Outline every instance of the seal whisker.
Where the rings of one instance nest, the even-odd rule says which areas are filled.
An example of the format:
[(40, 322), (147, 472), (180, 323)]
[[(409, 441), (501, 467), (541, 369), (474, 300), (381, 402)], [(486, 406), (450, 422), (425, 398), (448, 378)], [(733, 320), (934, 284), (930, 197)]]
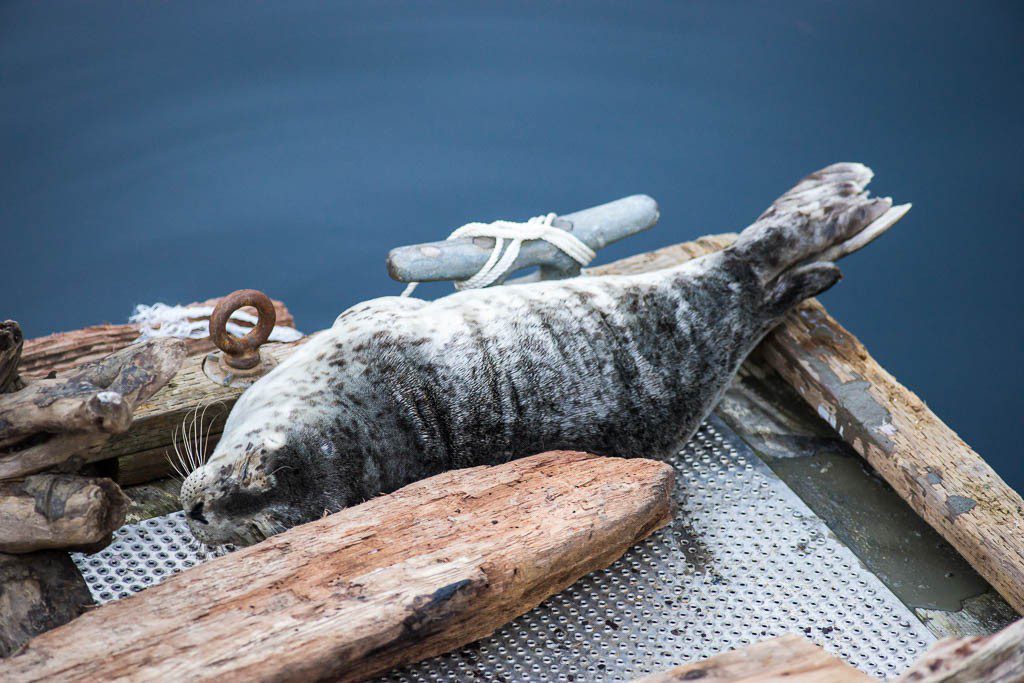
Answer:
[[(180, 454), (182, 454), (183, 465), (184, 465), (187, 471), (191, 472), (191, 459), (188, 459), (187, 463), (185, 462), (188, 452), (187, 438), (185, 438), (185, 426), (187, 418), (187, 415), (183, 417), (180, 429), (182, 434), (181, 449)], [(176, 434), (178, 430), (176, 427)]]
[(197, 404), (195, 408), (192, 412), (192, 420), (190, 426), (190, 439), (192, 447), (192, 452), (195, 462), (195, 468), (198, 468), (201, 464), (199, 456), (199, 436), (202, 429), (196, 425), (199, 417), (199, 412), (200, 404)]
[(172, 443), (177, 461), (180, 466), (180, 471), (185, 477), (190, 471), (186, 463), (178, 442), (178, 428), (175, 426), (172, 437)]
[(171, 456), (167, 449), (164, 449), (165, 458), (170, 465), (174, 471), (174, 474), (170, 474), (171, 477), (179, 481), (183, 481), (183, 477), (182, 473), (177, 466), (174, 460)]
[(188, 412), (183, 416), (182, 425), (182, 442), (184, 450), (188, 460), (190, 472), (197, 469), (192, 448), (189, 425), (188, 424)]
[(295, 469), (294, 467), (286, 464), (287, 465), (282, 465), (277, 468), (268, 474), (268, 477), (272, 476), (282, 469)]
[[(201, 447), (199, 460), (201, 465), (205, 464), (208, 458), (209, 452), (209, 442), (213, 427), (216, 421), (216, 416), (210, 420), (206, 431), (206, 435)], [(218, 399), (211, 401), (204, 406), (202, 415), (200, 419), (200, 430), (205, 417), (208, 408), (216, 403), (223, 407), (223, 401)]]

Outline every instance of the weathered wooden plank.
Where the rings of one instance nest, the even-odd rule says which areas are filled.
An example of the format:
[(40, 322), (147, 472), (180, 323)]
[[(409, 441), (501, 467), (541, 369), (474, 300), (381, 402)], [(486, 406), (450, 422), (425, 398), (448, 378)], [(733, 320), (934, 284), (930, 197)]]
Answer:
[(1024, 680), (1024, 620), (1019, 620), (993, 635), (954, 639), (945, 639), (935, 644), (910, 667), (898, 680), (904, 683), (1018, 683)]
[[(1024, 500), (918, 398), (880, 366), (857, 339), (834, 320), (816, 300), (810, 300), (797, 307), (762, 343), (758, 353), (863, 456), (916, 512), (938, 531), (1019, 612), (1024, 612)], [(732, 235), (719, 235), (633, 257), (588, 271), (596, 275), (636, 272), (668, 267), (732, 243)]]
[(918, 398), (878, 364), (859, 341), (826, 313), (818, 302), (809, 300), (796, 309), (761, 345), (763, 357), (881, 474), (884, 479), (984, 577), (1019, 612), (1024, 611), (1024, 500), (999, 477), (984, 460), (965, 443)]
[(704, 683), (763, 683), (789, 681), (795, 683), (865, 683), (875, 680), (802, 637), (791, 634), (783, 636), (717, 655), (702, 661), (684, 665), (639, 679), (636, 683), (672, 683), (698, 680)]
[(650, 272), (675, 266), (695, 258), (723, 249), (733, 243), (737, 236), (734, 232), (700, 237), (696, 240), (672, 245), (656, 250), (639, 254), (596, 267), (585, 269), (584, 274), (588, 276), (635, 274)]
[(107, 545), (111, 534), (124, 523), (129, 501), (118, 486), (110, 479), (82, 477), (73, 475), (38, 474), (17, 481), (0, 481), (0, 552), (25, 553), (45, 549), (63, 549), (90, 550)]
[(178, 680), (361, 680), (400, 665), (445, 652), (487, 635), (591, 571), (609, 565), (629, 547), (670, 520), (674, 475), (669, 464), (640, 459), (603, 458), (580, 453), (545, 453), (496, 466), (446, 472), (194, 568), (131, 598), (108, 604), (31, 641), (24, 651), (0, 664), (0, 679), (27, 681), (137, 679)]

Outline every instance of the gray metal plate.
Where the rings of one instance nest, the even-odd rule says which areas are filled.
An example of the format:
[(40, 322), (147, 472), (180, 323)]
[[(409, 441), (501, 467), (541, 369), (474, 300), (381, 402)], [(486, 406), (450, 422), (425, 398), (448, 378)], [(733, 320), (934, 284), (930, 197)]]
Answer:
[[(900, 672), (935, 639), (911, 612), (832, 535), (826, 526), (716, 417), (671, 461), (677, 472), (678, 511), (671, 525), (632, 549), (609, 569), (591, 574), (487, 638), (462, 649), (391, 673), (387, 681), (568, 681), (627, 680), (788, 632), (802, 634), (870, 674), (889, 677)], [(212, 555), (189, 537), (180, 512), (120, 529), (115, 544), (92, 556), (73, 555), (97, 600), (103, 602), (135, 592)]]

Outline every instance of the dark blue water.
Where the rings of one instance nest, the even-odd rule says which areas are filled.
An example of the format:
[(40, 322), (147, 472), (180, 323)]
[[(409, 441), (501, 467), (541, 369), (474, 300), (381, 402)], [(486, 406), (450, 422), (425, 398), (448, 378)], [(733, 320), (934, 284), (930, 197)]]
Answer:
[(741, 228), (802, 175), (837, 160), (860, 160), (876, 169), (875, 191), (916, 205), (909, 217), (881, 241), (842, 264), (848, 278), (823, 298), (832, 312), (861, 338), (886, 367), (918, 393), (1018, 489), (1024, 488), (1021, 370), (1024, 361), (1021, 252), (1024, 247), (1024, 4), (927, 2), (586, 4), (372, 3), (6, 3), (0, 7), (0, 197), (2, 315), (18, 319), (30, 337), (102, 321), (123, 321), (137, 302), (186, 302), (253, 286), (287, 302), (305, 331), (327, 326), (342, 309), (360, 300), (401, 290), (385, 276), (384, 255), (394, 245), (442, 238), (464, 221), (574, 210), (631, 193), (647, 192), (661, 201), (664, 220), (654, 231), (604, 251), (604, 261), (713, 232)]

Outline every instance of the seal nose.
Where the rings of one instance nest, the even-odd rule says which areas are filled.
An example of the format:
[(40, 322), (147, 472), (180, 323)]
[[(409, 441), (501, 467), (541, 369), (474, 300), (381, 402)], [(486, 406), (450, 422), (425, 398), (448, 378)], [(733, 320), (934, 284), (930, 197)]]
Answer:
[(186, 515), (193, 520), (202, 524), (209, 524), (208, 520), (203, 516), (204, 503), (201, 500), (193, 505)]

